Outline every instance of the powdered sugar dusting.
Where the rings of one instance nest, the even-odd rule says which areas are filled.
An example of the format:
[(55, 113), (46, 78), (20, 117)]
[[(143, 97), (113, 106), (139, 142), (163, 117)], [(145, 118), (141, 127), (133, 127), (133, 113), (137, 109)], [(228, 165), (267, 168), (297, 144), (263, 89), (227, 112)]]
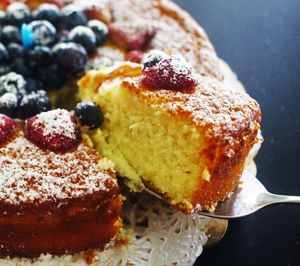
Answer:
[[(163, 76), (167, 78), (171, 78), (171, 79), (173, 83), (177, 83), (177, 81), (178, 77), (183, 76), (189, 76), (190, 80), (194, 78), (192, 72), (191, 66), (187, 63), (183, 57), (179, 55), (174, 55), (173, 57), (172, 55), (172, 60), (167, 60), (169, 61), (163, 60), (159, 65), (159, 66), (163, 71)], [(169, 77), (170, 73), (169, 69), (171, 67), (172, 71), (172, 75), (173, 76)]]
[(219, 63), (216, 54), (203, 29), (192, 20), (187, 15), (182, 12), (170, 1), (158, 1), (130, 0), (116, 1), (110, 0), (113, 13), (114, 21), (119, 22), (130, 22), (135, 25), (139, 25), (149, 23), (156, 29), (156, 34), (150, 43), (149, 48), (162, 50), (168, 54), (173, 54), (180, 53), (192, 66), (196, 73), (217, 78), (218, 80), (222, 80), (223, 76), (219, 67)]
[(35, 126), (44, 125), (43, 130), (43, 135), (46, 136), (62, 135), (75, 140), (76, 138), (76, 126), (74, 122), (72, 121), (72, 117), (70, 113), (68, 111), (61, 109), (58, 109), (50, 111), (41, 113), (42, 114), (37, 115), (37, 119), (34, 121), (33, 125)]
[(46, 150), (42, 150), (26, 139), (21, 131), (20, 135), (13, 141), (4, 147), (0, 148), (0, 199), (5, 202), (11, 204), (15, 204), (35, 202), (44, 202), (50, 200), (79, 197), (88, 194), (99, 191), (108, 191), (107, 182), (116, 186), (116, 180), (106, 172), (100, 172), (98, 164), (99, 158), (96, 152), (91, 149), (83, 143), (79, 145), (76, 151), (63, 154), (59, 154)]

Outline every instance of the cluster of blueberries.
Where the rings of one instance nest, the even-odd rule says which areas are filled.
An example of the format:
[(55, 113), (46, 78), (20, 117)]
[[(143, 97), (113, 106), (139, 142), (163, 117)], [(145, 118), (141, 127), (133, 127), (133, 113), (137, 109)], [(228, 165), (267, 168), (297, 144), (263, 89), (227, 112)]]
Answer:
[(50, 4), (42, 4), (37, 9), (32, 12), (26, 4), (20, 3), (14, 3), (7, 7), (6, 13), (0, 10), (0, 112), (8, 115), (12, 117), (18, 117), (24, 119), (43, 111), (51, 110), (51, 104), (45, 91), (56, 89), (62, 87), (68, 80), (81, 75), (84, 71), (88, 61), (88, 57), (94, 53), (97, 47), (103, 45), (108, 35), (108, 29), (106, 25), (100, 21), (96, 20), (89, 20), (83, 11), (73, 5), (69, 5), (60, 10), (56, 5)]

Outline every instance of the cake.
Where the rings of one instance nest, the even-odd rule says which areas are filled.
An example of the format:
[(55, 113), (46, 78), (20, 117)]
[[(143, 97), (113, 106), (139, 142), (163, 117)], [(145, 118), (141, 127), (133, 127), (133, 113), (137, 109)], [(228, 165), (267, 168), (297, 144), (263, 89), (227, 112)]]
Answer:
[[(133, 191), (152, 190), (176, 208), (188, 213), (200, 210), (212, 210), (218, 202), (227, 198), (237, 185), (250, 150), (256, 142), (260, 124), (260, 112), (258, 104), (246, 94), (245, 90), (227, 64), (218, 57), (204, 30), (186, 13), (169, 0), (110, 0), (76, 1), (48, 0), (49, 5), (39, 6), (46, 1), (34, 0), (23, 1), (29, 6), (22, 4), (10, 5), (14, 0), (0, 2), (0, 9), (6, 9), (6, 14), (0, 13), (2, 32), (0, 47), (0, 112), (18, 120), (0, 119), (0, 163), (6, 167), (0, 167), (0, 175), (4, 176), (0, 193), (1, 230), (0, 255), (35, 257), (44, 252), (58, 255), (102, 247), (113, 240), (121, 227), (121, 200), (115, 175), (119, 174)], [(75, 111), (85, 134), (76, 129), (69, 137), (70, 127), (63, 127), (68, 137), (45, 139), (39, 127), (35, 129), (36, 121), (47, 124), (50, 117), (57, 112), (65, 114), (65, 110), (48, 111), (53, 107), (74, 109), (76, 94), (83, 103)], [(171, 69), (172, 76), (164, 77), (165, 68), (158, 67), (163, 61), (169, 64), (173, 60), (184, 64), (184, 69)], [(90, 110), (99, 117), (94, 122), (89, 118)], [(112, 169), (110, 159), (115, 164), (117, 173)], [(99, 119), (101, 112), (95, 103), (101, 108), (104, 116)], [(76, 84), (79, 79), (79, 94)], [(51, 126), (58, 125), (56, 120)]]
[[(34, 130), (27, 131), (31, 122), (14, 121), (8, 117), (0, 114), (0, 210), (1, 215), (0, 222), (0, 256), (11, 256), (36, 257), (43, 253), (62, 254), (84, 251), (93, 248), (102, 248), (113, 240), (122, 225), (120, 216), (122, 202), (114, 172), (109, 166), (109, 162), (101, 157), (90, 145), (90, 141), (87, 136), (71, 142), (64, 135), (72, 136), (72, 124), (69, 120), (70, 116), (66, 110), (54, 110), (49, 112), (39, 114), (32, 125), (39, 125), (42, 120), (45, 126), (43, 138), (47, 138), (46, 132), (56, 132), (54, 137), (69, 143), (62, 148), (54, 143), (54, 138), (49, 142), (55, 149), (42, 148), (39, 140), (39, 144), (35, 141), (37, 135), (32, 134)], [(1, 137), (4, 131), (6, 139)], [(60, 140), (55, 142), (60, 145)]]
[(126, 63), (114, 67), (91, 71), (79, 82), (79, 96), (81, 100), (96, 102), (101, 108), (104, 114), (104, 122), (101, 128), (95, 131), (91, 136), (96, 148), (100, 153), (114, 161), (118, 173), (129, 180), (129, 185), (135, 190), (141, 189), (145, 186), (163, 197), (171, 204), (186, 212), (191, 212), (198, 209), (211, 210), (220, 201), (225, 199), (235, 188), (243, 171), (246, 157), (256, 141), (260, 120), (260, 113), (258, 104), (247, 95), (223, 88), (222, 83), (202, 77), (193, 91), (180, 91), (172, 89), (148, 89), (141, 82), (143, 77), (142, 66), (138, 64)]

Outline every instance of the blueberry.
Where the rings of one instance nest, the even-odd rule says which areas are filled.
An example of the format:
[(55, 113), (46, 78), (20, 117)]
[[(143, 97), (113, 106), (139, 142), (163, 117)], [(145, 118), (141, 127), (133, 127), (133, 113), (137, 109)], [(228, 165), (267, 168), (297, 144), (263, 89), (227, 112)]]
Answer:
[(4, 11), (0, 10), (0, 27), (2, 24), (3, 26), (5, 22), (5, 18), (6, 14)]
[(52, 4), (48, 4), (47, 3), (40, 5), (34, 12), (33, 14), (34, 20), (44, 20), (49, 21), (52, 25), (57, 26), (60, 20), (61, 16), (61, 12), (59, 8), (56, 5)]
[(67, 30), (64, 30), (60, 31), (57, 39), (57, 43), (64, 43), (69, 42), (71, 41), (69, 37), (69, 31)]
[(82, 103), (78, 103), (75, 109), (75, 115), (79, 120), (82, 126), (88, 126), (90, 130), (91, 129), (94, 129), (100, 127), (103, 122), (104, 118), (103, 114), (99, 106), (92, 102), (80, 102)]
[(85, 48), (88, 53), (91, 53), (95, 51), (96, 47), (96, 37), (92, 30), (90, 28), (83, 26), (78, 26), (76, 27), (70, 31), (69, 36), (70, 40), (76, 43), (80, 44)]
[(21, 43), (21, 34), (19, 28), (18, 28), (15, 26), (9, 25), (7, 25), (3, 27), (2, 30), (1, 40), (3, 44), (14, 43)]
[(23, 48), (20, 44), (16, 43), (11, 43), (7, 45), (7, 49), (10, 59), (14, 60), (14, 59), (18, 58), (22, 58), (24, 54), (24, 52)]
[(13, 118), (15, 118), (17, 113), (18, 105), (18, 99), (15, 93), (8, 92), (0, 96), (0, 113), (3, 114), (7, 115)]
[(19, 117), (23, 119), (26, 119), (42, 112), (48, 111), (51, 110), (51, 103), (45, 91), (41, 90), (36, 92), (32, 92), (27, 95), (25, 95), (22, 99), (20, 103), (19, 110)]
[(31, 28), (34, 39), (35, 44), (40, 45), (50, 45), (54, 43), (56, 39), (56, 30), (54, 26), (49, 22), (45, 20), (36, 20), (38, 21), (34, 21), (29, 24), (28, 25), (29, 28)]
[(5, 46), (1, 43), (0, 44), (0, 63), (2, 63), (6, 62), (9, 58), (9, 54)]
[(37, 92), (37, 91), (42, 89), (42, 87), (41, 82), (36, 79), (32, 78), (28, 78), (26, 81), (26, 85), (25, 87), (26, 93)]
[(88, 23), (88, 27), (93, 31), (96, 37), (96, 42), (97, 46), (101, 46), (106, 41), (108, 34), (108, 28), (103, 22), (96, 20), (90, 20)]
[(0, 96), (6, 93), (6, 92), (10, 92), (16, 94), (21, 93), (19, 94), (24, 94), (26, 93), (25, 89), (26, 83), (25, 79), (20, 75), (16, 73), (12, 72), (9, 73), (0, 77)]
[(36, 67), (46, 65), (50, 63), (52, 58), (52, 50), (49, 48), (50, 47), (37, 45), (38, 46), (35, 46), (27, 52), (26, 56), (28, 64), (31, 67)]
[(66, 82), (66, 78), (63, 74), (56, 63), (51, 65), (43, 68), (39, 70), (38, 77), (41, 82), (42, 82), (43, 86), (46, 90), (53, 90), (61, 88), (65, 83)]
[(29, 23), (32, 17), (31, 14), (31, 12), (28, 6), (22, 3), (14, 3), (9, 6), (8, 6), (5, 20), (6, 24), (14, 25), (19, 27), (24, 23)]
[(62, 16), (61, 21), (62, 27), (67, 29), (70, 30), (76, 27), (81, 25), (83, 26), (87, 25), (88, 20), (87, 17), (84, 12), (74, 5), (68, 5), (62, 9)]
[(65, 74), (76, 75), (81, 74), (85, 69), (85, 67), (88, 61), (88, 56), (85, 49), (79, 44), (73, 43), (74, 42), (70, 42), (68, 43), (60, 43), (54, 46), (53, 49), (54, 59), (56, 63), (57, 63), (59, 67)]
[(27, 63), (25, 59), (23, 58), (17, 58), (11, 63), (11, 67), (12, 71), (17, 73), (21, 75), (26, 78), (30, 76), (31, 76), (32, 72)]
[(167, 57), (168, 57), (168, 55), (162, 51), (158, 50), (152, 50), (144, 56), (143, 61), (144, 69), (150, 67), (152, 67), (156, 65), (163, 59)]
[(11, 67), (9, 65), (5, 64), (1, 65), (0, 66), (0, 77), (9, 73), (10, 71), (11, 73)]

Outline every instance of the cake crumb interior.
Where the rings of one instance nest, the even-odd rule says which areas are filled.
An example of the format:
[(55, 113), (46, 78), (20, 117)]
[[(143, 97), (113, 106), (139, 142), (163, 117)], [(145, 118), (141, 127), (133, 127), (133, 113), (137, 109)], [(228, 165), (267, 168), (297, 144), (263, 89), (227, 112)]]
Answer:
[(193, 125), (180, 120), (164, 110), (162, 105), (147, 104), (140, 98), (132, 92), (124, 88), (119, 80), (112, 82), (107, 82), (100, 87), (97, 94), (88, 93), (87, 87), (79, 91), (79, 97), (84, 101), (94, 101), (99, 105), (104, 113), (105, 117), (104, 123), (100, 129), (95, 131), (91, 136), (95, 143), (95, 147), (102, 155), (107, 157), (112, 160), (115, 164), (117, 172), (130, 180), (129, 185), (132, 189), (136, 190), (143, 187), (145, 183), (151, 188), (171, 200), (171, 205), (183, 204), (190, 209), (192, 193), (191, 193), (197, 185), (200, 179), (207, 170), (201, 152), (204, 147), (204, 141), (202, 136), (198, 129)]

